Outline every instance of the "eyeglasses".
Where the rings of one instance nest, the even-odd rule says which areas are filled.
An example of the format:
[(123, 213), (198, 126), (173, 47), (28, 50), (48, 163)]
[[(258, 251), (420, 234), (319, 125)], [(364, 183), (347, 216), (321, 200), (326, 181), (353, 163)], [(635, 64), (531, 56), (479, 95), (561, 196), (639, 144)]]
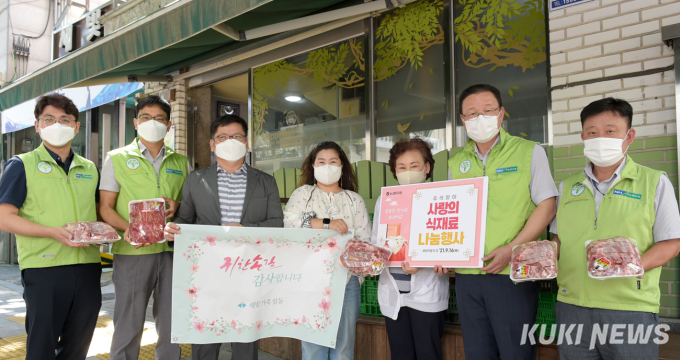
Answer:
[(485, 118), (490, 118), (494, 116), (499, 116), (501, 112), (496, 113), (500, 108), (500, 106), (495, 109), (487, 109), (482, 112), (484, 113), (479, 114), (475, 112), (467, 113), (469, 114), (464, 114), (464, 120), (466, 121), (474, 119), (481, 115)]
[(142, 115), (138, 117), (138, 121), (139, 120), (143, 122), (151, 120), (154, 120), (163, 122), (167, 122), (168, 120), (169, 119), (163, 116), (157, 116), (153, 117), (148, 115)]
[(220, 143), (230, 139), (234, 139), (241, 142), (245, 142), (248, 136), (244, 135), (237, 134), (237, 135), (230, 136), (226, 135), (220, 135), (213, 138), (215, 141)]
[(66, 115), (64, 115), (58, 119), (53, 116), (44, 116), (37, 119), (44, 121), (43, 122), (48, 126), (54, 124), (57, 120), (60, 124), (68, 126), (77, 121)]

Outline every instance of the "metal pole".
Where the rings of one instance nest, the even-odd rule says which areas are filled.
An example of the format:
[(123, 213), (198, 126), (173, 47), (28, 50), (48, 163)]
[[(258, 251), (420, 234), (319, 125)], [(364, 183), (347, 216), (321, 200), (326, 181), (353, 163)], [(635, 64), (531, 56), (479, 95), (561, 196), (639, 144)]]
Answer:
[(91, 159), (91, 132), (92, 128), (91, 124), (92, 118), (91, 109), (86, 110), (86, 135), (85, 133), (86, 141), (86, 145), (85, 150), (86, 158), (92, 161), (96, 161), (98, 159)]
[(367, 117), (365, 129), (366, 149), (366, 160), (375, 161), (375, 142), (377, 114), (376, 99), (376, 89), (373, 70), (374, 60), (374, 42), (375, 34), (373, 17), (369, 17), (364, 21), (368, 28), (367, 30), (368, 44), (365, 48), (366, 55), (365, 70), (364, 76), (366, 80), (365, 83), (366, 89), (365, 90), (366, 112)]
[(678, 74), (677, 69), (680, 69), (680, 38), (673, 39), (674, 59), (676, 75), (675, 78), (675, 85), (676, 117), (676, 133), (677, 151), (679, 156), (677, 161), (680, 167), (680, 136), (678, 136), (677, 132), (680, 127), (680, 77)]
[(445, 69), (445, 75), (446, 111), (445, 144), (447, 149), (454, 148), (456, 110), (455, 97), (456, 99), (455, 86), (454, 45), (454, 32), (453, 28), (454, 24), (453, 11), (454, 3), (450, 0), (447, 4), (450, 16), (446, 17), (445, 38), (444, 44), (445, 48), (444, 55)]
[(126, 146), (126, 103), (127, 97), (119, 98), (118, 109), (118, 142), (112, 145), (118, 148)]

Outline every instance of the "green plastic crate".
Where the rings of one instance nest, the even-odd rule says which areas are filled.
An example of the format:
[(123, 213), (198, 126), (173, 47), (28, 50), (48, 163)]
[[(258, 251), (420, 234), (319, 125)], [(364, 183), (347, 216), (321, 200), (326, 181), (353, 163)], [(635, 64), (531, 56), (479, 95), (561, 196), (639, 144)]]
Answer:
[[(556, 324), (556, 316), (554, 311), (554, 307), (556, 302), (557, 294), (545, 292), (539, 292), (538, 307), (536, 318), (536, 324), (539, 324), (536, 334), (545, 338), (546, 338), (554, 334), (552, 327), (553, 324)], [(543, 325), (546, 325), (544, 329)]]
[(446, 309), (447, 314), (458, 314), (457, 300), (456, 298), (455, 291), (455, 287), (454, 285), (450, 285), (449, 290), (449, 302), (447, 310)]
[(378, 277), (369, 276), (364, 279), (361, 290), (361, 301), (360, 314), (372, 316), (383, 316), (380, 310), (377, 297)]

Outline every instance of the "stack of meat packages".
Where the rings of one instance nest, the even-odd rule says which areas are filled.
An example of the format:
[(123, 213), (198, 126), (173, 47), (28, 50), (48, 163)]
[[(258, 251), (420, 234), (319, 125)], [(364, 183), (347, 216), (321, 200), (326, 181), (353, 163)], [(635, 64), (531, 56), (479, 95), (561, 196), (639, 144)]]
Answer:
[(161, 198), (154, 199), (133, 201), (128, 204), (129, 212), (129, 235), (132, 245), (152, 244), (165, 242), (164, 236), (165, 218), (165, 201)]
[(515, 282), (519, 282), (533, 280), (544, 280), (556, 278), (557, 274), (557, 260), (556, 247), (554, 243), (547, 240), (541, 241), (533, 241), (514, 247), (511, 259), (511, 269), (510, 278)]
[(593, 278), (602, 280), (610, 278), (615, 278), (636, 277), (644, 274), (644, 269), (642, 265), (640, 254), (635, 240), (623, 237), (616, 237), (612, 238), (595, 240), (585, 242), (587, 257), (588, 275)]
[(71, 235), (71, 241), (78, 243), (101, 244), (114, 242), (121, 239), (120, 237), (113, 227), (103, 222), (73, 222), (63, 226)]
[(347, 242), (339, 258), (340, 265), (357, 275), (364, 274), (375, 276), (380, 274), (392, 253), (389, 249), (381, 246), (377, 246), (361, 240), (352, 239)]

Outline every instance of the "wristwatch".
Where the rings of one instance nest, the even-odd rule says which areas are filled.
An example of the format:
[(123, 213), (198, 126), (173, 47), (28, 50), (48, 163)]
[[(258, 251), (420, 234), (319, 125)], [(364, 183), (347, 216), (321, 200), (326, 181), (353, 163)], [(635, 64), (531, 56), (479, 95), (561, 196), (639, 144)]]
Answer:
[(330, 221), (332, 221), (328, 218), (324, 218), (323, 221), (324, 229), (329, 229)]

